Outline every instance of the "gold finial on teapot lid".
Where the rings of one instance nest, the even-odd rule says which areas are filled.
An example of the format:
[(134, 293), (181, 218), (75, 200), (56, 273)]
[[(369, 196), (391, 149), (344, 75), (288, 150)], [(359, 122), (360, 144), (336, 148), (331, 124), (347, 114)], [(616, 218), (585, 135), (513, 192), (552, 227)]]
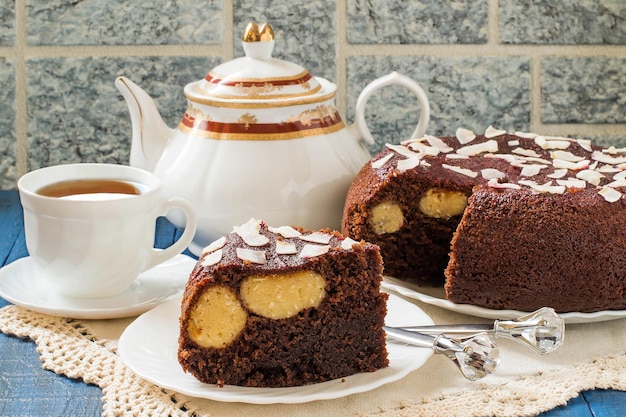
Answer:
[(245, 42), (249, 42), (270, 41), (274, 40), (274, 33), (272, 28), (267, 22), (263, 23), (260, 27), (254, 22), (250, 22), (246, 27), (242, 39)]
[(265, 22), (259, 27), (259, 31), (260, 41), (270, 41), (274, 40), (274, 33), (272, 27), (266, 22)]

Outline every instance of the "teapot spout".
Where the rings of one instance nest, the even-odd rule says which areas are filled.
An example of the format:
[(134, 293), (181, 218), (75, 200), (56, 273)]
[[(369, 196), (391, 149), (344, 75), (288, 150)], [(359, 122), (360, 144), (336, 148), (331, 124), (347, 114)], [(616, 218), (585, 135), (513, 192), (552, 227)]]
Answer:
[(130, 165), (139, 168), (152, 172), (156, 164), (159, 160), (165, 148), (169, 138), (173, 133), (173, 129), (169, 128), (162, 119), (156, 106), (153, 99), (143, 90), (134, 83), (125, 77), (118, 77), (115, 81), (116, 86), (123, 96), (128, 106), (130, 114), (132, 126), (132, 132), (130, 158)]

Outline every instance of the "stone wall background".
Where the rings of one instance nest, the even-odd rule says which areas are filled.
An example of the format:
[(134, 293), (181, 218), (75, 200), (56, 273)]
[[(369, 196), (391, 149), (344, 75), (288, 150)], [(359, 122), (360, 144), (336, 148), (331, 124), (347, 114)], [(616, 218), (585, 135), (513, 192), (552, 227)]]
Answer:
[[(395, 70), (417, 80), (427, 92), (431, 103), (430, 135), (449, 135), (460, 126), (481, 132), (490, 124), (503, 129), (590, 138), (603, 145), (626, 146), (626, 0), (355, 0), (295, 0), (288, 2), (265, 0), (211, 0), (200, 2), (185, 0), (138, 2), (115, 0), (0, 0), (0, 189), (13, 189), (17, 178), (29, 170), (50, 165), (73, 162), (97, 162), (128, 163), (130, 123), (126, 105), (112, 83), (118, 75), (128, 76), (154, 97), (167, 123), (175, 127), (187, 106), (181, 89), (186, 83), (197, 80), (218, 63), (243, 55), (239, 40), (248, 21), (270, 21), (277, 36), (274, 56), (299, 63), (313, 73), (338, 83), (337, 103), (345, 119), (351, 123), (358, 94), (369, 81)], [(401, 88), (389, 87), (378, 91), (367, 103), (367, 121), (378, 143), (370, 151), (376, 152), (384, 142), (398, 142), (411, 135), (419, 113), (417, 100)]]

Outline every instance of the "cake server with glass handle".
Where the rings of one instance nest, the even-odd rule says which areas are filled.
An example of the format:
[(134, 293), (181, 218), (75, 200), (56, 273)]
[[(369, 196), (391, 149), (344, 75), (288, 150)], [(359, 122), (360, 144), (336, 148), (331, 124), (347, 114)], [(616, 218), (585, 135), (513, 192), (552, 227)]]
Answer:
[(431, 334), (441, 334), (456, 335), (463, 334), (467, 335), (482, 332), (486, 332), (496, 337), (501, 337), (517, 341), (541, 354), (548, 354), (559, 348), (563, 343), (565, 332), (564, 320), (551, 308), (545, 307), (512, 320), (496, 320), (491, 324), (462, 324), (402, 327), (403, 330)]
[(432, 348), (435, 353), (443, 354), (457, 365), (464, 377), (471, 381), (475, 381), (493, 373), (499, 362), (499, 351), (491, 335), (485, 333), (481, 333), (473, 336), (460, 339), (455, 339), (449, 338), (441, 334), (437, 335), (425, 334), (394, 327), (384, 326), (383, 328), (389, 337), (416, 346)]

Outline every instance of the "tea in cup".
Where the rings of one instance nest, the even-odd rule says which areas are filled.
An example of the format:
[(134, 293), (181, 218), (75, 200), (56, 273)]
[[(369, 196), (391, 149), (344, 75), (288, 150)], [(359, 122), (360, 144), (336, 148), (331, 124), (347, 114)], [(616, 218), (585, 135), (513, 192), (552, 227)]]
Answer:
[[(183, 252), (193, 238), (197, 223), (196, 214), (190, 203), (181, 198), (162, 198), (161, 183), (157, 177), (147, 171), (123, 165), (79, 163), (53, 166), (32, 171), (21, 177), (17, 184), (24, 213), (24, 223), (26, 244), (29, 254), (54, 291), (65, 296), (90, 298), (111, 296), (124, 292), (141, 273)], [(172, 210), (183, 213), (186, 220), (185, 230), (176, 242), (164, 250), (154, 249), (156, 219)]]

